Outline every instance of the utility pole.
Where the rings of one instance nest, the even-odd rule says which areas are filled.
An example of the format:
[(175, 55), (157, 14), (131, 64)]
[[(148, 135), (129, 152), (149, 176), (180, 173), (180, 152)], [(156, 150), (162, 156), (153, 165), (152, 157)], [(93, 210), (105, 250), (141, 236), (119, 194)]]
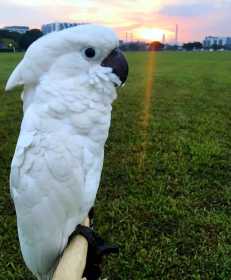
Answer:
[(176, 24), (176, 28), (175, 39), (176, 46), (178, 46), (178, 32), (179, 32), (178, 28), (178, 24)]
[(165, 44), (166, 42), (166, 36), (164, 32), (162, 39), (162, 44), (166, 45)]

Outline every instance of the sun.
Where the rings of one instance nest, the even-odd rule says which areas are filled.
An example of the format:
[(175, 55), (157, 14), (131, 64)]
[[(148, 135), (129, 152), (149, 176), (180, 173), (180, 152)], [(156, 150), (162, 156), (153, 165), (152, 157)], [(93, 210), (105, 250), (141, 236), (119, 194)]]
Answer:
[(140, 39), (147, 41), (162, 41), (164, 35), (165, 35), (169, 32), (163, 29), (157, 28), (147, 28), (143, 27), (138, 29), (135, 32), (137, 37)]

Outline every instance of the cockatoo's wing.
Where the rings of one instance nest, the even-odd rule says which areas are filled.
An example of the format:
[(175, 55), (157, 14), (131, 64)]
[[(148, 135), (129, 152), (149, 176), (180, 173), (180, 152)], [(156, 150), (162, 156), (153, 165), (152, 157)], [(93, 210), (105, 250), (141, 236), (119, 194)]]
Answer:
[(75, 135), (68, 137), (68, 131), (60, 131), (56, 134), (40, 133), (30, 127), (36, 127), (38, 122), (42, 121), (35, 113), (35, 109), (32, 105), (26, 112), (24, 118), (12, 165), (10, 180), (11, 186), (11, 193), (14, 200), (17, 214), (18, 230), (22, 252), (26, 263), (33, 273), (39, 277), (54, 267), (56, 260), (66, 245), (70, 235), (78, 224), (82, 222), (89, 210), (93, 205), (99, 183), (103, 160), (103, 150), (96, 155), (87, 143)]

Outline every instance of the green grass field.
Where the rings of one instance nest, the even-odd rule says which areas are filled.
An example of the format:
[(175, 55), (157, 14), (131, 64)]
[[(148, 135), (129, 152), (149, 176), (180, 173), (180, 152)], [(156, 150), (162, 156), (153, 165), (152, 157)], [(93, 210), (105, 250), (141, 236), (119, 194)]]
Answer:
[[(166, 53), (151, 54), (143, 53), (129, 53), (130, 76), (126, 86), (121, 91), (114, 107), (110, 136), (106, 146), (105, 161), (101, 185), (96, 204), (96, 228), (107, 240), (120, 246), (120, 257), (111, 257), (106, 261), (103, 274), (113, 280), (168, 279), (231, 279), (231, 121), (231, 53)], [(9, 195), (8, 177), (10, 170), (10, 163), (14, 150), (20, 126), (21, 110), (19, 91), (4, 95), (4, 85), (9, 74), (22, 56), (18, 55), (0, 54), (0, 61), (0, 199), (0, 279), (34, 279), (25, 267), (20, 254), (16, 228), (15, 213)]]

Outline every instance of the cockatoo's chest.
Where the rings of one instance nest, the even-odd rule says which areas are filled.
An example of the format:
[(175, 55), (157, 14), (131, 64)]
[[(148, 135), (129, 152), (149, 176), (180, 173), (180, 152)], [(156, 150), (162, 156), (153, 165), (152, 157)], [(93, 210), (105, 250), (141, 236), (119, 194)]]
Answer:
[[(55, 189), (64, 189), (65, 193), (69, 192), (71, 197), (74, 198), (73, 202), (76, 203), (76, 199), (80, 201), (79, 206), (83, 203), (87, 206), (93, 203), (99, 184), (103, 164), (104, 144), (107, 138), (110, 121), (110, 113), (106, 114), (101, 109), (101, 112), (90, 106), (85, 106), (85, 109), (72, 105), (72, 110), (64, 109), (65, 105), (55, 104), (48, 104), (44, 111), (37, 108), (29, 107), (25, 113), (15, 154), (12, 164), (13, 172), (20, 172), (17, 174), (13, 174), (12, 178), (17, 180), (17, 182), (12, 182), (12, 187), (13, 193), (24, 194), (35, 189), (40, 192), (38, 198), (51, 192), (55, 193)], [(34, 186), (33, 188), (28, 188), (28, 184)], [(61, 195), (58, 191), (55, 195)], [(30, 182), (28, 183), (28, 177)]]
[(102, 146), (104, 145), (107, 139), (111, 120), (111, 112), (112, 108), (110, 104), (104, 105), (96, 99), (90, 100), (76, 100), (70, 97), (66, 97), (65, 99), (52, 100), (45, 105), (32, 104), (26, 111), (22, 125), (22, 129), (26, 131), (37, 131), (41, 134), (47, 135), (52, 134), (53, 136), (66, 138), (70, 135), (80, 136), (92, 142)]

